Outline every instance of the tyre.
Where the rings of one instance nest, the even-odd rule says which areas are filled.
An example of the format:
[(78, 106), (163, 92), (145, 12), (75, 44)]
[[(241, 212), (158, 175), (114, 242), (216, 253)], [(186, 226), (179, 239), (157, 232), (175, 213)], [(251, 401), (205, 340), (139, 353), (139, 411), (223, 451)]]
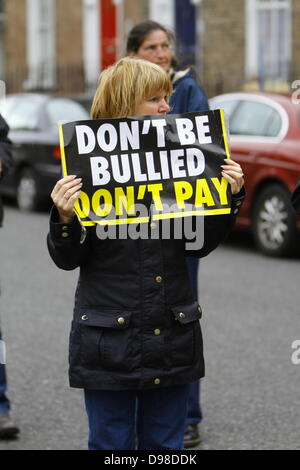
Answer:
[(278, 184), (270, 184), (261, 191), (256, 200), (253, 213), (253, 233), (256, 244), (260, 251), (267, 255), (276, 256), (283, 256), (291, 254), (295, 252), (297, 245), (297, 241), (296, 218), (290, 200), (290, 194), (285, 188)]
[(20, 209), (24, 211), (33, 211), (39, 209), (40, 205), (38, 186), (37, 178), (34, 172), (31, 168), (26, 168), (21, 171), (18, 182), (17, 191), (17, 204)]

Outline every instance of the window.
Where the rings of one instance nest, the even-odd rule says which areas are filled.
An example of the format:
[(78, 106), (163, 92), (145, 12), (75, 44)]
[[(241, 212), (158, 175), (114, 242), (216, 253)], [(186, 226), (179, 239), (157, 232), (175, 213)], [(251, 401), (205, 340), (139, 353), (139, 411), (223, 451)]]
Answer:
[(279, 134), (281, 127), (281, 118), (278, 112), (272, 107), (264, 103), (252, 101), (242, 101), (230, 120), (230, 133), (233, 135), (237, 135), (260, 136), (275, 137)]
[(99, 10), (100, 4), (98, 0), (83, 0), (83, 58), (85, 74), (86, 87), (88, 92), (94, 92), (95, 88), (96, 88), (99, 75), (100, 61), (100, 47), (98, 46), (99, 42), (100, 34), (99, 30), (100, 26), (100, 14)]
[(257, 76), (262, 83), (268, 80), (273, 81), (287, 81), (289, 74), (289, 70), (291, 55), (291, 0), (247, 0), (247, 15), (246, 19), (247, 31), (246, 73), (248, 80)]
[(54, 0), (27, 0), (27, 46), (28, 78), (23, 86), (27, 89), (51, 89), (55, 84), (55, 55), (54, 32)]

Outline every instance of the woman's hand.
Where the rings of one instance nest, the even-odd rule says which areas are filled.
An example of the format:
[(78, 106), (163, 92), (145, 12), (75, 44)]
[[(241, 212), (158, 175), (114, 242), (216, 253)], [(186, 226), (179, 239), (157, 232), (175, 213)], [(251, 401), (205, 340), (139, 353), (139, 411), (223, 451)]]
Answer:
[(225, 160), (224, 158), (225, 164), (220, 166), (223, 168), (222, 175), (230, 184), (232, 194), (238, 194), (244, 184), (244, 175), (241, 166), (233, 160), (226, 158)]
[(80, 193), (81, 187), (82, 187), (81, 178), (78, 178), (74, 175), (70, 175), (59, 180), (56, 184), (51, 194), (51, 197), (59, 213), (60, 218), (60, 222), (67, 223), (71, 222), (74, 216), (74, 205)]

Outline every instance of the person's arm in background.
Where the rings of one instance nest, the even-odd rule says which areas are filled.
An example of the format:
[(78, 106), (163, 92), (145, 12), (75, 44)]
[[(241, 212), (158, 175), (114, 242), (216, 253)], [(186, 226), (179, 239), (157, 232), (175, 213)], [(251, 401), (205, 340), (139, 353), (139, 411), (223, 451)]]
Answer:
[(5, 173), (12, 165), (11, 142), (8, 136), (9, 127), (0, 114), (0, 179)]
[[(0, 114), (0, 180), (5, 173), (12, 165), (11, 142), (9, 138), (8, 139), (8, 134), (9, 128), (5, 120), (4, 120)], [(3, 220), (3, 206), (1, 196), (0, 197), (0, 227), (2, 226)]]
[(189, 112), (204, 111), (209, 110), (209, 104), (206, 95), (204, 91), (198, 83), (194, 79), (190, 79), (187, 85), (186, 90), (186, 97), (188, 113)]

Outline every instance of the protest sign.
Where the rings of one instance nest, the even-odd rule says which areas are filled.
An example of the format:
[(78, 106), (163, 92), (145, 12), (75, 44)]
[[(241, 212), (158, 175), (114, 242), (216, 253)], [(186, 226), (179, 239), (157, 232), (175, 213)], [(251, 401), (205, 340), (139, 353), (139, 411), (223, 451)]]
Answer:
[[(210, 111), (172, 115), (146, 116), (115, 119), (100, 119), (67, 123), (60, 126), (60, 136), (63, 176), (73, 174), (82, 179), (82, 191), (75, 205), (75, 210), (83, 225), (87, 226), (96, 224), (113, 225), (148, 222), (150, 219), (157, 220), (198, 215), (230, 214), (230, 191), (228, 183), (221, 175), (221, 168), (224, 158), (229, 158), (229, 154), (223, 110)], [(141, 212), (141, 206), (147, 210)]]

